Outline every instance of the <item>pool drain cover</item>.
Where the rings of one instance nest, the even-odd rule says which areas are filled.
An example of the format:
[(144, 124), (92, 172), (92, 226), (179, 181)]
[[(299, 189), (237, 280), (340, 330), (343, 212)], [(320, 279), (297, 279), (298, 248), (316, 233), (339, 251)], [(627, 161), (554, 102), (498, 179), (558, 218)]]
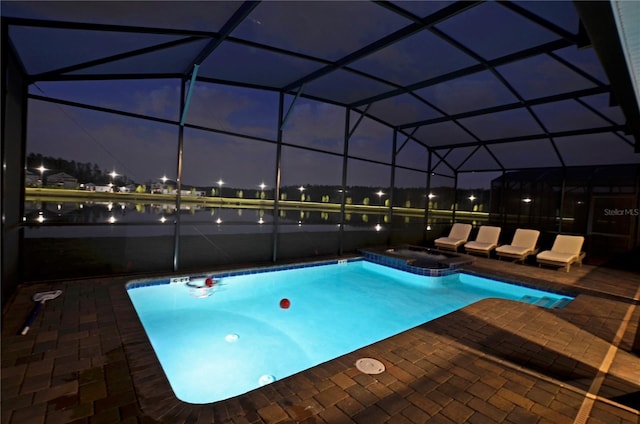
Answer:
[(383, 363), (375, 359), (371, 358), (359, 358), (355, 364), (357, 369), (364, 373), (369, 374), (379, 374), (385, 371), (385, 367)]

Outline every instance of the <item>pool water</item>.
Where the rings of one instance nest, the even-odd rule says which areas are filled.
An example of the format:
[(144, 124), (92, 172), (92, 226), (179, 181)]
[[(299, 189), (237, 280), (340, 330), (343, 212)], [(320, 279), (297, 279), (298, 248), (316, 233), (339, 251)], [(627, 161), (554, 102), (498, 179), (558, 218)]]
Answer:
[(548, 307), (562, 307), (572, 299), (559, 295), (464, 274), (456, 274), (443, 277), (425, 277), (361, 260), (351, 262), (227, 277), (218, 280), (212, 289), (195, 289), (184, 284), (159, 284), (142, 287), (130, 286), (128, 292), (165, 373), (177, 398), (185, 402), (198, 404), (214, 402), (241, 394), (406, 330), (485, 298), (495, 297), (522, 301)]

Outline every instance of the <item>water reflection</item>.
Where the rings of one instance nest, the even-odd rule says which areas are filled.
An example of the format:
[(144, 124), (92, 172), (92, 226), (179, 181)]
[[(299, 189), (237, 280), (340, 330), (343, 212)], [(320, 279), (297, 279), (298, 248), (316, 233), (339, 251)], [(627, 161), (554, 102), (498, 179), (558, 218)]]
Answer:
[[(184, 204), (178, 211), (173, 203), (142, 203), (101, 201), (67, 202), (25, 201), (24, 225), (28, 228), (49, 228), (90, 225), (99, 225), (112, 227), (127, 226), (146, 226), (148, 232), (155, 232), (150, 225), (166, 228), (160, 231), (164, 233), (176, 223), (179, 214), (182, 233), (190, 228), (212, 228), (205, 231), (213, 231), (231, 233), (267, 232), (272, 231), (274, 220), (273, 209), (244, 208), (237, 205), (231, 207), (211, 206), (196, 204)], [(344, 229), (357, 231), (368, 230), (379, 232), (391, 229), (421, 229), (424, 222), (423, 211), (417, 210), (409, 214), (395, 211), (391, 217), (386, 208), (378, 212), (369, 210), (362, 212), (346, 211), (344, 217)], [(342, 224), (340, 210), (334, 205), (328, 205), (327, 210), (317, 209), (281, 208), (278, 212), (278, 232), (309, 231), (339, 231)], [(446, 224), (451, 220), (448, 216), (434, 216), (429, 219), (427, 230), (433, 225)]]
[[(170, 224), (176, 223), (176, 216), (179, 212), (181, 223), (222, 224), (249, 224), (268, 225), (273, 223), (273, 210), (237, 207), (204, 206), (195, 204), (182, 205), (178, 213), (174, 204), (163, 203), (97, 202), (61, 202), (25, 201), (24, 224), (28, 226), (76, 224)], [(279, 210), (279, 225), (338, 225), (342, 221), (339, 209), (334, 207), (326, 210), (287, 209), (283, 208)], [(369, 211), (365, 213), (346, 212), (344, 218), (346, 224), (356, 226), (373, 226), (377, 224), (390, 224), (390, 217), (386, 211), (380, 214)], [(422, 222), (422, 216), (401, 216), (401, 222), (409, 224)]]
[(168, 205), (141, 204), (114, 202), (58, 202), (26, 201), (23, 220), (26, 225), (35, 224), (78, 224), (133, 223), (174, 222), (171, 216), (175, 214), (175, 209)]

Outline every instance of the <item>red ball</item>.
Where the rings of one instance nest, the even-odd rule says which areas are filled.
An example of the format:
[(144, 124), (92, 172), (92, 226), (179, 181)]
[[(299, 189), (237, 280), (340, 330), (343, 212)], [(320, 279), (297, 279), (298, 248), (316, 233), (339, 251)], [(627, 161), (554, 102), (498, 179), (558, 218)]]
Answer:
[(291, 303), (289, 299), (285, 298), (284, 298), (280, 300), (280, 307), (283, 309), (287, 309), (289, 308)]
[(205, 281), (205, 285), (208, 287), (213, 287), (214, 283), (214, 282), (211, 278), (207, 278)]

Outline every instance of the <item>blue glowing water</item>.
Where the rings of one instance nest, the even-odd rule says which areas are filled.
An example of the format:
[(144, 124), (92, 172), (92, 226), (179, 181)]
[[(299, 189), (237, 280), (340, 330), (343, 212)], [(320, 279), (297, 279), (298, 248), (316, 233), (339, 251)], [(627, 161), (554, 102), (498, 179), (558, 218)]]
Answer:
[[(190, 403), (202, 404), (221, 400), (241, 394), (406, 330), (483, 299), (493, 297), (517, 300), (549, 306), (570, 300), (558, 295), (463, 274), (456, 274), (445, 277), (423, 277), (364, 261), (221, 278), (208, 297), (196, 297), (200, 292), (183, 284), (170, 284), (133, 288), (128, 292), (161, 364), (178, 399)], [(289, 299), (290, 307), (286, 309), (280, 307), (281, 299)]]

